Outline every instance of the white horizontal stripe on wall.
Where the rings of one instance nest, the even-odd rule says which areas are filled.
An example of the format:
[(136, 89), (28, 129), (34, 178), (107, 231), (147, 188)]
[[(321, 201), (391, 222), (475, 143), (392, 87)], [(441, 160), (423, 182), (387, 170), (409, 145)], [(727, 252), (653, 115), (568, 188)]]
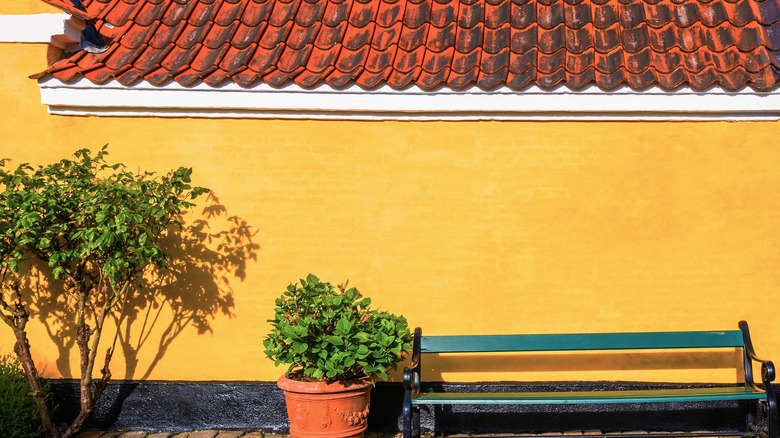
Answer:
[(49, 43), (53, 35), (62, 34), (65, 28), (64, 22), (70, 17), (68, 14), (40, 14), (18, 15), (0, 15), (0, 43)]

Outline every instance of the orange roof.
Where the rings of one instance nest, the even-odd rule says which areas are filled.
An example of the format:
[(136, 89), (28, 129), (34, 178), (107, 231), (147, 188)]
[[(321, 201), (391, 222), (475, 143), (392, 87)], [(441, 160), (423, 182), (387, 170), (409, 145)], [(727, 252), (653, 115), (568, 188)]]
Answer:
[[(173, 81), (188, 87), (203, 82), (213, 87), (230, 81), (246, 87), (263, 82), (276, 87), (292, 83), (308, 89), (325, 83), (336, 88), (353, 84), (369, 89), (385, 85), (399, 90), (412, 85), (428, 90), (443, 86), (458, 89), (474, 85), (486, 90), (505, 86), (518, 91), (532, 85), (547, 89), (564, 84), (576, 90), (592, 84), (607, 90), (626, 84), (636, 90), (655, 85), (668, 89), (687, 85), (700, 90), (716, 85), (731, 90), (749, 86), (757, 90), (773, 90), (780, 76), (780, 0), (165, 0), (82, 0), (88, 17), (95, 17), (95, 26), (108, 49), (99, 54), (82, 51), (67, 54), (34, 78), (52, 76), (66, 83), (83, 77), (99, 85), (113, 79), (127, 86), (143, 80), (157, 86)], [(62, 0), (43, 0), (50, 4), (69, 3)]]

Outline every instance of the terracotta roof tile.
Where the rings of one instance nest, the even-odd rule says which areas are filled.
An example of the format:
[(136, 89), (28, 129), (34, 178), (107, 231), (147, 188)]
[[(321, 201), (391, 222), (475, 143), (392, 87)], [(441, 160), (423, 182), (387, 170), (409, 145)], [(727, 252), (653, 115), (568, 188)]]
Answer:
[(237, 18), (241, 15), (246, 5), (246, 2), (239, 0), (225, 0), (220, 9), (214, 18), (215, 23), (221, 26), (228, 26), (236, 23)]
[(428, 89), (432, 89), (437, 87), (443, 83), (446, 79), (448, 71), (447, 70), (443, 70), (437, 73), (429, 73), (423, 70), (423, 71), (417, 80), (421, 87)]
[(269, 15), (273, 7), (274, 3), (272, 0), (267, 0), (263, 2), (257, 2), (253, 0), (246, 2), (246, 8), (240, 18), (241, 23), (247, 26), (254, 27), (258, 26), (267, 21)]
[(425, 46), (420, 46), (410, 51), (407, 51), (400, 47), (397, 52), (393, 68), (397, 71), (402, 74), (417, 71), (420, 69), (420, 65), (425, 52)]
[(454, 22), (441, 28), (431, 25), (426, 39), (426, 46), (430, 51), (438, 53), (450, 49), (454, 49), (456, 25)]
[[(170, 25), (163, 23), (157, 28), (155, 32), (148, 40), (148, 45), (159, 51), (169, 50), (173, 48), (172, 42), (176, 40), (182, 32), (189, 24), (183, 20), (178, 23)], [(154, 53), (149, 53), (149, 56), (154, 56)]]
[(457, 17), (457, 2), (453, 2), (439, 3), (439, 1), (433, 1), (430, 16), (430, 23), (435, 27), (442, 28), (454, 23)]
[(352, 7), (349, 18), (350, 24), (356, 27), (364, 27), (375, 21), (376, 14), (380, 0), (355, 0)]
[(197, 4), (187, 20), (191, 24), (194, 26), (202, 26), (213, 20), (215, 14), (218, 10), (220, 5), (216, 0), (212, 1), (204, 0), (197, 0)]
[(451, 75), (448, 81), (449, 86), (456, 89), (460, 89), (469, 86), (475, 82), (479, 71), (476, 67), (471, 69), (463, 74), (455, 75)]
[(406, 72), (402, 72), (397, 69), (393, 69), (388, 77), (387, 81), (390, 86), (397, 89), (401, 89), (407, 86), (417, 77), (419, 73), (419, 69)]
[(156, 30), (159, 26), (161, 22), (155, 22), (147, 26), (142, 26), (140, 25), (131, 27), (119, 40), (119, 44), (127, 48), (135, 48), (148, 43), (150, 37)]
[(371, 40), (373, 31), (373, 26), (369, 26), (359, 27), (349, 24), (346, 29), (345, 35), (343, 39), (343, 45), (346, 50), (358, 50), (369, 44)]
[(321, 78), (323, 78), (332, 71), (335, 60), (338, 55), (341, 46), (335, 46), (328, 49), (322, 49), (316, 46), (315, 46), (309, 59), (307, 65), (307, 71)]
[(403, 27), (399, 40), (399, 48), (408, 51), (413, 51), (419, 48), (425, 48), (426, 40), (429, 26), (425, 24), (415, 28)]
[(271, 12), (269, 19), (269, 24), (279, 27), (283, 26), (293, 18), (297, 10), (300, 0), (277, 0)]
[(83, 20), (91, 20), (96, 17), (85, 9), (77, 6), (69, 0), (41, 0), (50, 5), (58, 8), (74, 16)]
[(286, 72), (294, 72), (299, 69), (303, 69), (312, 49), (312, 46), (307, 46), (301, 49), (294, 49), (288, 46), (284, 51), (281, 58), (282, 61), (278, 65), (279, 70)]
[(370, 47), (367, 45), (355, 50), (351, 50), (343, 47), (336, 61), (335, 67), (339, 71), (345, 73), (357, 73), (362, 69)]
[(186, 27), (175, 41), (176, 46), (187, 49), (192, 47), (196, 44), (198, 44), (203, 41), (208, 34), (212, 23), (203, 26), (199, 26), (187, 23)]
[(259, 49), (273, 49), (280, 45), (282, 45), (286, 39), (294, 23), (292, 21), (288, 21), (281, 26), (277, 26), (269, 23), (259, 40)]
[(190, 64), (194, 70), (202, 72), (212, 71), (212, 69), (217, 69), (219, 61), (230, 48), (229, 44), (224, 44), (214, 48), (210, 48), (205, 47), (201, 50), (197, 54)]
[(121, 27), (128, 23), (132, 18), (140, 12), (141, 8), (137, 7), (137, 4), (132, 7), (130, 5), (116, 4), (111, 7), (104, 8), (99, 18), (105, 22), (115, 27)]
[(309, 88), (313, 86), (323, 79), (323, 75), (318, 73), (314, 73), (308, 70), (304, 70), (303, 72), (294, 78), (294, 83), (300, 86), (305, 88)]
[(249, 69), (246, 69), (232, 76), (232, 79), (238, 84), (243, 87), (248, 87), (255, 83), (257, 79), (257, 73)]
[(376, 18), (376, 22), (378, 26), (386, 28), (393, 27), (396, 25), (400, 25), (405, 11), (406, 2), (399, 0), (393, 1), (382, 1), (379, 6)]
[(311, 1), (307, 0), (302, 2), (296, 14), (294, 19), (296, 23), (303, 28), (306, 28), (319, 25), (326, 8), (327, 2), (323, 1)]
[(136, 71), (142, 76), (158, 67), (160, 63), (167, 55), (169, 51), (165, 51), (156, 49), (152, 46), (148, 46), (139, 56), (131, 69), (127, 72)]
[(400, 21), (393, 26), (385, 28), (377, 24), (376, 28), (375, 28), (371, 43), (372, 48), (382, 51), (388, 50), (392, 45), (397, 45), (400, 36), (401, 26), (402, 28)]
[(431, 6), (430, 5), (431, 0), (423, 0), (417, 1), (413, 0), (409, 0), (406, 9), (403, 21), (404, 25), (408, 28), (417, 29), (424, 25), (429, 23)]
[(575, 89), (594, 84), (606, 90), (625, 85), (639, 90), (656, 84), (669, 90), (684, 85), (699, 89), (718, 86), (731, 90), (749, 86), (761, 91), (775, 89), (780, 79), (780, 0), (264, 0), (80, 0), (83, 10), (69, 0), (42, 0), (95, 25), (106, 45), (104, 53), (69, 52), (36, 77), (52, 76), (66, 82), (82, 77), (99, 84), (114, 79), (127, 86), (142, 80), (159, 86), (172, 81), (189, 86), (202, 82), (214, 86), (230, 80), (246, 88), (262, 82), (278, 87), (292, 82), (307, 88), (325, 83), (338, 88), (354, 83), (366, 89), (386, 85), (399, 89), (414, 85), (428, 90), (443, 86), (459, 89), (474, 85), (487, 89), (504, 86), (519, 90), (534, 84), (546, 89), (563, 84)]
[(119, 72), (115, 77), (115, 79), (125, 86), (130, 86), (142, 80), (143, 76), (142, 72), (132, 67), (122, 72)]
[(135, 59), (137, 59), (141, 52), (137, 47), (126, 47), (120, 44), (121, 45), (113, 45), (115, 52), (105, 54), (106, 61), (105, 62), (106, 67), (112, 70), (122, 70), (129, 66), (132, 66)]
[(175, 1), (172, 1), (169, 6), (165, 14), (160, 21), (166, 25), (172, 26), (177, 24), (186, 19), (197, 4), (197, 2), (191, 1), (183, 3), (179, 3)]
[(457, 23), (459, 28), (472, 29), (484, 20), (484, 4), (480, 2), (468, 5), (461, 3), (458, 13), (458, 18)]
[(275, 62), (284, 49), (284, 45), (277, 45), (274, 49), (268, 50), (258, 45), (258, 47), (253, 57), (248, 64), (249, 69), (261, 75), (275, 68)]
[(187, 68), (189, 64), (195, 57), (203, 46), (198, 43), (188, 47), (184, 47), (176, 46), (165, 58), (160, 64), (166, 70), (170, 73), (171, 76)]
[(265, 28), (265, 25), (249, 26), (239, 21), (239, 25), (235, 33), (231, 42), (232, 46), (238, 49), (244, 49), (257, 42), (258, 37)]
[(223, 70), (227, 75), (231, 76), (242, 70), (246, 65), (251, 56), (256, 49), (256, 44), (251, 44), (242, 48), (233, 45), (229, 47), (228, 51), (219, 63), (219, 68)]
[(160, 3), (156, 4), (149, 2), (141, 8), (139, 13), (134, 19), (135, 23), (142, 26), (147, 26), (160, 19), (165, 12), (167, 8), (167, 4)]
[(469, 28), (458, 28), (456, 32), (455, 44), (455, 48), (458, 53), (463, 53), (463, 54), (471, 52), (482, 45), (483, 28), (480, 26), (476, 26)]
[(223, 26), (215, 22), (203, 41), (205, 46), (211, 49), (215, 49), (228, 43), (232, 38), (239, 23), (235, 22)]
[(324, 23), (321, 28), (314, 43), (316, 47), (324, 49), (330, 49), (337, 45), (340, 45), (347, 27), (347, 22), (344, 21), (335, 26), (330, 26)]
[(366, 70), (372, 73), (383, 73), (378, 77), (385, 77), (384, 71), (391, 67), (393, 58), (395, 52), (392, 47), (384, 50), (380, 50), (372, 48), (369, 52), (365, 66)]
[(377, 86), (381, 83), (386, 80), (386, 73), (384, 72), (373, 73), (368, 71), (364, 71), (360, 76), (356, 82), (360, 86), (368, 89), (373, 88)]

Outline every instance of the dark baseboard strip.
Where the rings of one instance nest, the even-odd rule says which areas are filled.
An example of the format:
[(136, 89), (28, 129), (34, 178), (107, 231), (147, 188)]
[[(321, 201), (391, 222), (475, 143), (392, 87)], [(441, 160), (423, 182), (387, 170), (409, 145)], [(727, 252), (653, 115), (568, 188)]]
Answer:
[[(110, 383), (87, 426), (86, 430), (142, 430), (171, 432), (208, 429), (248, 429), (285, 434), (289, 428), (283, 394), (273, 382), (119, 382)], [(697, 430), (726, 431), (744, 430), (746, 413), (751, 407), (745, 402), (722, 402), (672, 404), (565, 406), (441, 406), (421, 409), (422, 428), (442, 434), (533, 433), (576, 430), (629, 431)], [(400, 432), (403, 389), (400, 383), (379, 382), (373, 390), (369, 420), (369, 432), (393, 434)], [(489, 391), (548, 390), (553, 386), (560, 390), (609, 390), (628, 386), (635, 389), (675, 385), (654, 385), (630, 383), (596, 382), (577, 384), (544, 383), (524, 384), (513, 383), (491, 384), (436, 384), (435, 389), (443, 391), (460, 391), (465, 386), (477, 386), (479, 390)], [(52, 384), (54, 399), (59, 406), (57, 415), (60, 421), (69, 421), (76, 416), (78, 408), (78, 382), (74, 380), (54, 380)]]

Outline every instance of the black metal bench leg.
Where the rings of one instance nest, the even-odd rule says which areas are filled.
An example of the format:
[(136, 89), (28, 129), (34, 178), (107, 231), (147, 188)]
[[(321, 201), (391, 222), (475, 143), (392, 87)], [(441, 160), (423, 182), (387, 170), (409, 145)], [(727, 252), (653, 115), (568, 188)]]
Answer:
[(411, 395), (411, 391), (407, 389), (404, 393), (403, 410), (403, 438), (412, 438), (412, 412)]
[(412, 432), (413, 438), (418, 438), (421, 436), (420, 417), (420, 406), (413, 406), (411, 411), (412, 415)]
[(776, 394), (772, 391), (771, 387), (767, 390), (768, 394), (767, 404), (768, 412), (767, 410), (768, 436), (770, 438), (778, 438), (778, 410)]

